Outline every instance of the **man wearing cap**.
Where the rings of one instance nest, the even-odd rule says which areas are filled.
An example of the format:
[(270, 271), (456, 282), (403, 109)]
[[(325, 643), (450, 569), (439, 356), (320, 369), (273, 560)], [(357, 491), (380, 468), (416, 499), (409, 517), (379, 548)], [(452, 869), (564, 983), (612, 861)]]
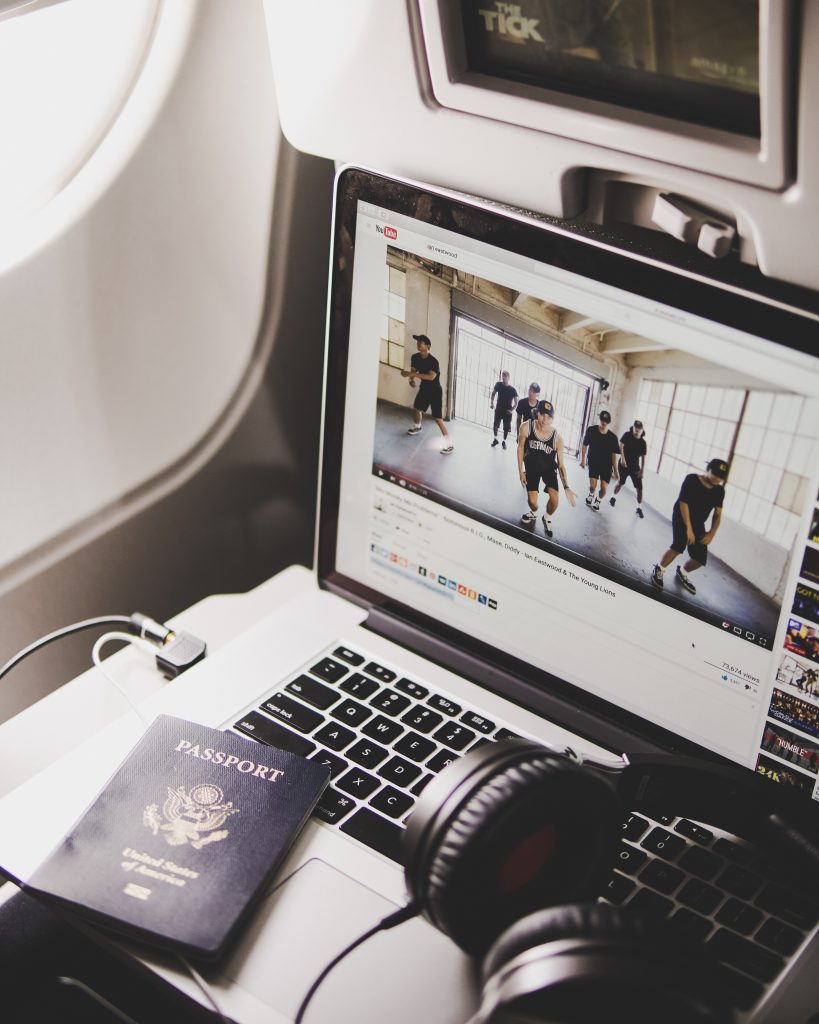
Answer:
[(406, 432), (413, 436), (419, 434), (422, 428), (422, 414), (429, 409), (439, 428), (444, 439), (444, 445), (440, 450), (442, 454), (449, 454), (455, 451), (442, 417), (443, 398), (440, 380), (440, 367), (436, 358), (430, 354), (431, 341), (425, 334), (412, 335), (417, 344), (417, 352), (411, 356), (411, 370), (401, 369), (401, 376), (409, 378), (410, 385), (414, 386), (416, 381), (420, 382), (413, 406), (414, 424)]
[(618, 467), (618, 481), (614, 489), (614, 495), (610, 499), (610, 504), (613, 508), (616, 503), (616, 497), (625, 483), (630, 478), (634, 485), (637, 497), (636, 515), (640, 518), (644, 518), (642, 507), (642, 486), (644, 467), (647, 448), (642, 420), (635, 420), (633, 425), (620, 439), (620, 461)]
[(527, 422), (535, 419), (539, 396), (541, 389), (539, 383), (533, 382), (528, 386), (528, 394), (526, 398), (523, 398), (518, 402), (516, 410), (516, 433), (519, 435), (522, 422)]
[(521, 518), (521, 524), (530, 526), (537, 520), (539, 491), (541, 480), (548, 495), (546, 514), (542, 517), (546, 537), (553, 537), (552, 517), (559, 504), (558, 473), (569, 503), (575, 506), (575, 495), (568, 485), (563, 459), (563, 442), (553, 425), (555, 409), (551, 402), (543, 400), (537, 403), (535, 418), (527, 420), (520, 425), (518, 441), (518, 466), (521, 483), (526, 489), (529, 509)]
[[(672, 514), (672, 526), (673, 536), (671, 546), (654, 567), (651, 578), (654, 585), (662, 590), (664, 570), (687, 548), (690, 557), (682, 567), (677, 566), (675, 580), (693, 595), (697, 590), (688, 575), (707, 563), (708, 547), (714, 539), (720, 523), (725, 494), (724, 484), (728, 474), (728, 464), (722, 459), (714, 458), (709, 461), (705, 474), (688, 474), (684, 480)], [(706, 519), (713, 512), (710, 529), (705, 528)]]
[[(616, 434), (608, 428), (612, 417), (606, 409), (599, 413), (600, 423), (595, 426), (589, 426), (583, 438), (581, 449), (581, 468), (586, 468), (588, 453), (589, 492), (586, 498), (586, 505), (596, 511), (600, 510), (600, 504), (606, 493), (608, 484), (612, 477), (618, 480), (617, 461), (620, 451)], [(595, 496), (599, 479), (600, 485), (599, 495)]]
[(495, 383), (490, 402), (490, 408), (494, 409), (493, 433), (494, 437), (491, 447), (495, 448), (498, 444), (498, 430), (502, 421), (504, 430), (503, 435), (502, 448), (506, 449), (506, 441), (511, 429), (512, 410), (516, 407), (516, 402), (518, 394), (515, 388), (509, 384), (509, 372), (504, 370), (501, 374), (501, 380)]

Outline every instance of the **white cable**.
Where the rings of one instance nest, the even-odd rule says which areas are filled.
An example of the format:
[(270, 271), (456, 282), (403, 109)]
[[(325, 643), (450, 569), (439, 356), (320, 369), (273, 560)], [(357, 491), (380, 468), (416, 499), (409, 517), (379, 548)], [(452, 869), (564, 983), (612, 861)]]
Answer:
[(92, 660), (94, 664), (108, 681), (117, 689), (124, 699), (145, 725), (149, 724), (147, 719), (131, 699), (127, 692), (117, 679), (105, 669), (100, 656), (100, 652), (103, 646), (113, 640), (123, 641), (134, 645), (149, 653), (152, 659), (156, 651), (155, 647), (146, 641), (127, 633), (116, 631), (112, 631), (102, 635), (95, 643), (92, 650)]

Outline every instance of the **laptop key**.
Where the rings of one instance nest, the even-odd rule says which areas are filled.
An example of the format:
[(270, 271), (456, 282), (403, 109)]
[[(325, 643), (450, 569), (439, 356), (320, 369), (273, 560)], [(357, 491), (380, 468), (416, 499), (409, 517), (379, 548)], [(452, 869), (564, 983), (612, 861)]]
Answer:
[(363, 726), (361, 731), (372, 738), (385, 743), (391, 743), (405, 731), (401, 725), (394, 721), (386, 718), (381, 714), (370, 720)]
[(333, 722), (329, 722), (314, 734), (314, 738), (324, 745), (334, 750), (338, 751), (344, 749), (356, 736), (355, 732), (340, 725)]
[(329, 768), (331, 773), (331, 779), (334, 778), (348, 767), (348, 762), (334, 754), (320, 748), (316, 753), (312, 755), (311, 759)]
[(651, 860), (640, 875), (640, 880), (667, 896), (674, 892), (680, 885), (685, 877), (684, 873), (675, 867), (660, 860)]
[(338, 788), (358, 798), (365, 798), (375, 791), (381, 784), (378, 779), (359, 768), (352, 768), (336, 782)]
[(671, 900), (649, 889), (639, 889), (627, 905), (648, 921), (657, 922), (668, 917), (674, 905)]
[(656, 828), (642, 841), (641, 846), (666, 860), (674, 860), (682, 851), (686, 845), (683, 839), (661, 828)]
[(363, 843), (397, 863), (402, 865), (402, 841), (404, 830), (401, 826), (390, 821), (368, 808), (361, 808), (340, 825), (339, 831)]
[(388, 689), (384, 689), (369, 701), (371, 705), (381, 711), (391, 716), (395, 717), (411, 706), (411, 698)]
[(467, 746), (475, 739), (476, 735), (473, 731), (455, 723), (446, 723), (432, 735), (433, 737), (450, 748), (459, 751), (463, 750)]
[(769, 884), (763, 888), (754, 901), (756, 906), (775, 915), (791, 925), (805, 929), (812, 928), (819, 918), (815, 905), (810, 901), (776, 884)]
[(324, 716), (280, 692), (275, 694), (262, 704), (262, 710), (276, 718), (285, 722), (301, 732), (311, 732), (325, 721)]
[(335, 707), (331, 712), (332, 717), (355, 727), (360, 725), (368, 718), (372, 715), (372, 711), (357, 701), (348, 699)]
[(701, 879), (710, 880), (725, 865), (725, 861), (711, 852), (694, 846), (688, 848), (678, 862), (680, 867)]
[(416, 762), (422, 762), (436, 750), (436, 745), (432, 740), (417, 733), (409, 731), (394, 744), (394, 750)]
[(419, 779), (414, 785), (410, 787), (410, 792), (416, 796), (420, 795), (429, 783), (434, 777), (432, 774), (426, 774)]
[(339, 699), (339, 693), (303, 674), (285, 685), (285, 690), (296, 695), (309, 704), (321, 710), (325, 710)]
[(363, 671), (377, 679), (383, 683), (392, 683), (396, 678), (396, 673), (388, 669), (373, 661), (364, 666)]
[(477, 731), (489, 735), (495, 728), (495, 723), (472, 711), (467, 711), (461, 716), (460, 721)]
[(408, 794), (400, 791), (391, 786), (385, 786), (369, 800), (371, 806), (392, 818), (400, 818), (412, 807), (415, 802), (414, 798)]
[(635, 883), (626, 877), (615, 872), (610, 879), (602, 894), (604, 898), (613, 904), (618, 905), (622, 903), (631, 894), (635, 887)]
[(378, 773), (381, 777), (402, 787), (406, 787), (412, 784), (421, 773), (422, 769), (418, 766), (398, 756), (394, 756), (382, 766)]
[(441, 749), (427, 761), (426, 766), (429, 770), (438, 773), (458, 758), (458, 755), (448, 750)]
[(719, 923), (727, 926), (743, 935), (750, 935), (756, 928), (762, 920), (763, 916), (762, 912), (753, 907), (734, 898), (729, 898), (720, 909), (716, 915), (716, 919)]
[(379, 684), (375, 681), (358, 672), (352, 674), (340, 684), (339, 688), (345, 692), (362, 700), (366, 700), (379, 690)]
[(757, 874), (737, 864), (731, 864), (726, 867), (716, 880), (716, 884), (732, 895), (744, 899), (749, 899), (760, 887), (762, 880)]
[(313, 812), (313, 816), (329, 824), (333, 825), (339, 822), (356, 807), (355, 801), (329, 786), (324, 791)]
[(700, 879), (692, 878), (683, 887), (677, 895), (679, 902), (702, 914), (710, 914), (724, 898), (724, 893)]
[(757, 982), (721, 964), (715, 964), (716, 971), (726, 997), (732, 1005), (742, 1010), (748, 1010), (757, 1002), (764, 992), (764, 987)]
[(763, 982), (771, 982), (784, 966), (783, 958), (739, 936), (725, 928), (719, 928), (705, 945), (706, 950), (717, 959), (728, 965), (742, 971)]
[(430, 732), (443, 721), (443, 716), (424, 707), (420, 706), (416, 706), (401, 717), (401, 721), (418, 731), (425, 734)]
[(668, 921), (668, 925), (678, 935), (682, 936), (687, 940), (699, 943), (704, 941), (712, 929), (712, 923), (707, 919), (685, 908), (680, 908)]
[(495, 742), (493, 739), (485, 737), (481, 737), (468, 749), (475, 750)]
[(714, 833), (707, 829), (697, 824), (686, 819), (682, 819), (673, 827), (676, 832), (703, 845), (709, 845), (714, 838)]
[(235, 723), (234, 728), (263, 744), (273, 746), (305, 757), (315, 749), (315, 744), (305, 738), (282, 727), (257, 711), (252, 711)]
[(312, 674), (327, 681), (335, 683), (345, 675), (349, 670), (348, 666), (326, 657), (309, 669)]
[(347, 750), (346, 754), (349, 759), (366, 768), (374, 768), (388, 756), (388, 750), (373, 741), (365, 739), (361, 739)]
[(413, 697), (417, 700), (422, 700), (429, 695), (429, 690), (425, 687), (407, 678), (401, 678), (394, 684), (395, 688)]
[(617, 869), (629, 875), (635, 874), (646, 862), (648, 855), (644, 852), (634, 847), (624, 843), (621, 846), (617, 857), (613, 866)]
[(520, 735), (515, 733), (506, 727), (501, 727), (495, 732), (495, 740), (514, 739), (523, 739)]
[(365, 660), (363, 656), (343, 646), (339, 646), (333, 651), (333, 655), (354, 666), (360, 666)]
[(713, 850), (723, 856), (738, 863), (745, 864), (749, 863), (753, 858), (754, 854), (752, 849), (748, 847), (740, 845), (722, 837), (717, 839), (713, 846)]
[(461, 706), (450, 700), (439, 695), (431, 695), (427, 702), (432, 708), (445, 714), (452, 717), (458, 714), (463, 710)]
[(769, 918), (754, 936), (754, 940), (783, 955), (788, 956), (794, 952), (802, 942), (803, 936), (800, 932), (775, 918)]
[(627, 840), (634, 841), (640, 838), (649, 829), (649, 822), (637, 814), (631, 813), (622, 826), (623, 831), (622, 838)]

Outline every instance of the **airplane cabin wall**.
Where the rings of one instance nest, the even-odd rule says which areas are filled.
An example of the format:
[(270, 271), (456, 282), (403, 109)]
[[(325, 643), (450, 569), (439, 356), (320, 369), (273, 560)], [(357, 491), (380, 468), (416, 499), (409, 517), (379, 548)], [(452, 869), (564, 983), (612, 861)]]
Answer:
[[(3, 496), (0, 537), (0, 664), (38, 636), (82, 618), (141, 610), (161, 620), (212, 592), (248, 590), (291, 561), (310, 562), (319, 419), (301, 422), (300, 411), (320, 393), (332, 164), (294, 151), (280, 135), (261, 0), (173, 0), (160, 4), (154, 39), (133, 92), (96, 152), (58, 194), (15, 226), (15, 251), (8, 231), (0, 244), (0, 474)], [(0, 685), (0, 720), (12, 715), (89, 665), (93, 634), (79, 634), (29, 658)]]

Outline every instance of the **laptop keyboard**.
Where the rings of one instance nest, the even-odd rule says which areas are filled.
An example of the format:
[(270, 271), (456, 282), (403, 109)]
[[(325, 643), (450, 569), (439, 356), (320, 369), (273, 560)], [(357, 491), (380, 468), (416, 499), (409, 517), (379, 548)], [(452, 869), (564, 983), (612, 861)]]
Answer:
[[(236, 720), (231, 729), (246, 737), (322, 762), (331, 770), (331, 781), (315, 809), (313, 816), (400, 864), (402, 833), (416, 800), (433, 776), (468, 750), (487, 742), (521, 735), (506, 726), (341, 643), (286, 680)], [(700, 943), (720, 966), (736, 1007), (751, 1009), (819, 920), (819, 909), (781, 884), (782, 867), (766, 863), (751, 846), (687, 819), (668, 816), (655, 820), (633, 813), (625, 820), (619, 854), (602, 899), (617, 905), (629, 904), (643, 916), (664, 923), (681, 937)]]

